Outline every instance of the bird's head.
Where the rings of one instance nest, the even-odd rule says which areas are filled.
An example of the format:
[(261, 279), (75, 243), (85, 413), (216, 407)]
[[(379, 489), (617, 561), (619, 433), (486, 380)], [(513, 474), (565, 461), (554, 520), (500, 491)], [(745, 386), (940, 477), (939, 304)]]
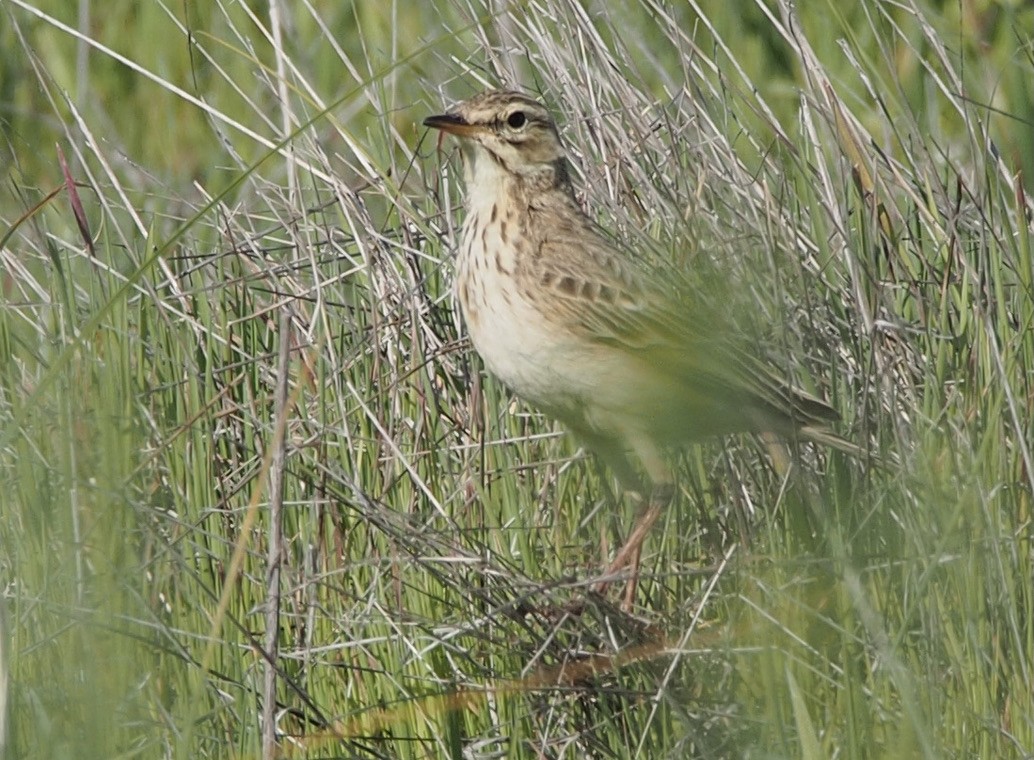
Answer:
[(564, 151), (554, 122), (544, 106), (523, 94), (513, 91), (489, 91), (459, 103), (444, 114), (427, 117), (423, 125), (457, 136), (468, 150), (474, 166), (470, 167), (475, 177), (481, 171), (497, 171), (497, 167), (512, 175), (531, 179), (545, 175), (566, 177)]

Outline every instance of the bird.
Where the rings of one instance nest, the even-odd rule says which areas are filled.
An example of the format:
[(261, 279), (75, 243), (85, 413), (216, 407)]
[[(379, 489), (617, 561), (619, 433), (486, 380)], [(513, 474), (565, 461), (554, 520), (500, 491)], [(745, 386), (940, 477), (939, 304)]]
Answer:
[(669, 277), (651, 271), (584, 212), (576, 199), (565, 148), (551, 112), (537, 99), (516, 90), (488, 90), (423, 120), (425, 126), (459, 138), (463, 160), (465, 216), (457, 243), (454, 291), (470, 339), (488, 371), (523, 400), (561, 423), (609, 466), (624, 490), (637, 494), (642, 504), (635, 523), (607, 569), (607, 576), (630, 570), (625, 605), (634, 597), (643, 541), (675, 496), (675, 481), (667, 450), (713, 437), (752, 432), (794, 440), (812, 440), (857, 454), (858, 447), (829, 428), (840, 416), (828, 403), (781, 380), (771, 367), (698, 315)]

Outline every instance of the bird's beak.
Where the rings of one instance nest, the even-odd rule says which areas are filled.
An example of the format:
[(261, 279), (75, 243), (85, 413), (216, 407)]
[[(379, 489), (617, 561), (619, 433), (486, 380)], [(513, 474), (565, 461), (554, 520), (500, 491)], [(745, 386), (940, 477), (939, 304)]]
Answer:
[(429, 127), (448, 133), (462, 137), (470, 137), (482, 131), (482, 127), (478, 125), (470, 124), (461, 117), (455, 114), (449, 113), (431, 116), (424, 119), (423, 125)]

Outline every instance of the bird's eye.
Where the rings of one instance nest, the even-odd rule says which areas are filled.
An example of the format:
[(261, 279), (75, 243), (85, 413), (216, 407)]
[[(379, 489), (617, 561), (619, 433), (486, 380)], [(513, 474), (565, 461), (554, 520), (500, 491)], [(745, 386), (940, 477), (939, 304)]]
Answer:
[(521, 129), (527, 122), (526, 114), (522, 111), (515, 111), (508, 116), (506, 121), (508, 126), (514, 129)]

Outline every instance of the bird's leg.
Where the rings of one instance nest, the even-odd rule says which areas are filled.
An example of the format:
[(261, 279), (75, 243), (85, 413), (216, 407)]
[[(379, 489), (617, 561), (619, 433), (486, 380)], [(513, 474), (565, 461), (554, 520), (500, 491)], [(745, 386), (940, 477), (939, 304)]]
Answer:
[[(605, 575), (611, 575), (625, 568), (630, 569), (630, 576), (626, 585), (622, 606), (626, 610), (631, 608), (637, 589), (642, 545), (653, 526), (674, 497), (674, 487), (672, 474), (662, 454), (652, 441), (642, 440), (634, 448), (648, 475), (651, 485), (645, 502), (641, 508), (630, 534), (610, 565)], [(607, 583), (603, 583), (600, 590), (605, 589)]]
[(631, 532), (609, 567), (606, 574), (611, 575), (627, 568), (631, 573), (626, 585), (623, 603), (625, 609), (631, 608), (637, 589), (642, 546), (651, 529), (674, 498), (674, 486), (670, 483), (660, 483), (652, 487), (648, 497), (642, 507)]

